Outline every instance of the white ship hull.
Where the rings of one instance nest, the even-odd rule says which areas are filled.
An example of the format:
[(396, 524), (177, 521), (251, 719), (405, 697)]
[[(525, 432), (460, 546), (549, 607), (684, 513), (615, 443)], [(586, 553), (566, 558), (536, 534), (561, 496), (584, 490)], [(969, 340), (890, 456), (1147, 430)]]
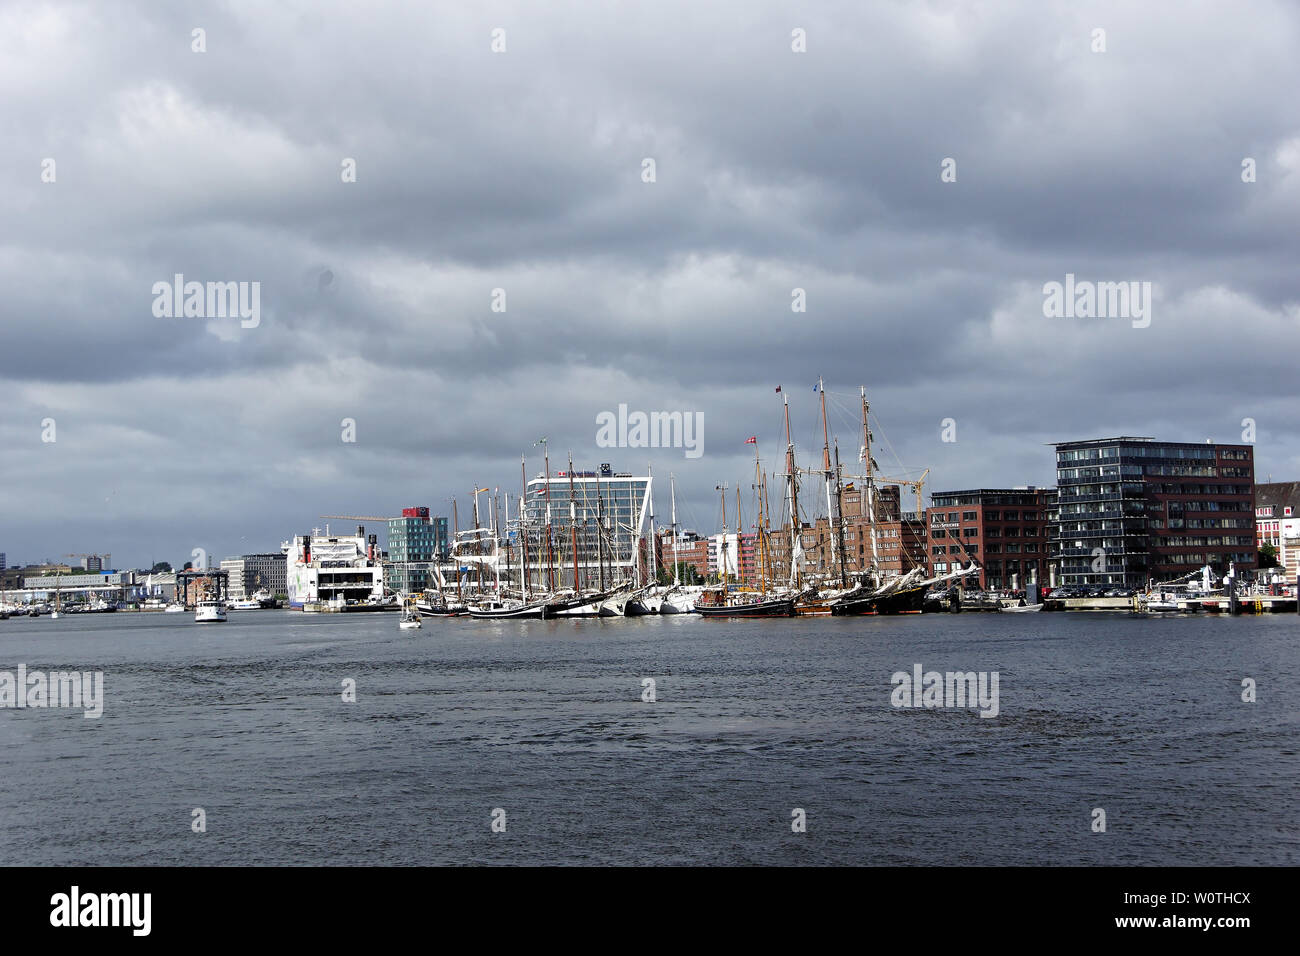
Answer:
[(282, 545), (286, 560), (288, 607), (298, 610), (379, 602), (384, 598), (383, 564), (375, 558), (364, 535), (298, 536)]
[(218, 602), (200, 602), (195, 608), (195, 622), (200, 623), (218, 623), (227, 621), (225, 606)]

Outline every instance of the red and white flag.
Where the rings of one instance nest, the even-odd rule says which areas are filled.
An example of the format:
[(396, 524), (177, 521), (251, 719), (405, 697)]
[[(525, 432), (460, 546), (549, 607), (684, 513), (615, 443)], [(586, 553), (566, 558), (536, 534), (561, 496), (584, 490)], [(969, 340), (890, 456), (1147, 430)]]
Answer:
[(752, 436), (743, 443), (750, 444), (756, 444), (756, 436)]

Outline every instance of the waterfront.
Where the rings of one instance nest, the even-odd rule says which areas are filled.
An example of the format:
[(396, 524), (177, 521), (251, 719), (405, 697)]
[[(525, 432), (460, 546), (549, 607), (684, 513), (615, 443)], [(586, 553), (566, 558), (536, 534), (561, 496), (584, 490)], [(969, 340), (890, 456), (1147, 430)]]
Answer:
[[(187, 615), (89, 615), (59, 620), (15, 619), (0, 624), (0, 667), (103, 670), (104, 716), (85, 720), (80, 711), (0, 710), (0, 812), (9, 864), (1006, 864), (1297, 864), (1295, 773), (1300, 684), (1294, 617), (1133, 619), (1120, 615), (951, 615), (806, 621), (710, 621), (691, 616), (579, 621), (429, 620), (411, 637), (388, 615), (309, 615), (250, 610), (217, 627), (196, 626)], [(999, 671), (1001, 713), (987, 720), (972, 710), (899, 710), (890, 706), (890, 674), (917, 664), (937, 670)], [(1241, 678), (1259, 681), (1259, 702), (1241, 703)], [(1107, 810), (1108, 833), (1090, 832), (1093, 807)], [(794, 807), (807, 810), (808, 833), (790, 832)], [(508, 813), (505, 834), (488, 828), (495, 807)], [(344, 678), (357, 680), (357, 703), (340, 700)], [(191, 833), (191, 810), (206, 812), (207, 833)], [(641, 701), (644, 677), (655, 678), (657, 702)]]

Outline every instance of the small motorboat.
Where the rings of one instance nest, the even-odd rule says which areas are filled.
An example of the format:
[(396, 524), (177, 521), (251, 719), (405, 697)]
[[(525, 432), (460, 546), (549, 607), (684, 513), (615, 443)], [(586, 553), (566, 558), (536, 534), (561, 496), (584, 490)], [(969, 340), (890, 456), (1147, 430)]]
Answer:
[(1044, 606), (1043, 602), (1036, 604), (1024, 604), (1017, 606), (1008, 606), (1000, 608), (1000, 613), (1031, 613), (1043, 611)]

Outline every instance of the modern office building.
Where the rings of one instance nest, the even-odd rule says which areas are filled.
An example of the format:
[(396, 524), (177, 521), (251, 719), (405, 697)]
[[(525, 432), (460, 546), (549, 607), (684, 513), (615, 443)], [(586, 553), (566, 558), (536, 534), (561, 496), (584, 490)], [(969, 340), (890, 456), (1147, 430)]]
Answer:
[(267, 590), (272, 596), (287, 595), (286, 555), (282, 553), (249, 554), (220, 561), (220, 569), (228, 573), (228, 591), (230, 599), (236, 601), (248, 599), (259, 590)]
[(1051, 534), (1050, 518), (1055, 506), (1056, 489), (1025, 488), (983, 489), (933, 493), (926, 513), (929, 532), (930, 570), (935, 575), (945, 574), (974, 562), (980, 567), (978, 578), (968, 578), (968, 586), (992, 589), (1025, 589), (1031, 584), (1045, 584)]
[(1253, 570), (1257, 565), (1253, 455), (1252, 445), (1162, 442), (1147, 437), (1122, 437), (1056, 443), (1059, 497), (1054, 558), (1059, 583), (1070, 585), (1120, 585), (1135, 588), (1188, 575), (1208, 563), (1216, 573)]
[(6, 559), (6, 555), (4, 552), (0, 552), (0, 572), (6, 571), (7, 566)]
[[(632, 578), (643, 550), (639, 542), (648, 531), (652, 477), (614, 472), (609, 464), (601, 464), (598, 471), (558, 471), (547, 481), (544, 475), (527, 481), (525, 506), (530, 580), (544, 585), (554, 573), (556, 588), (573, 587), (574, 567), (573, 542), (576, 531), (578, 573), (581, 587), (598, 587), (603, 573), (605, 584)], [(517, 545), (517, 523), (512, 520), (511, 543)]]
[(389, 519), (387, 523), (388, 540), (385, 577), (388, 588), (408, 592), (416, 592), (436, 587), (436, 577), (427, 564), (445, 560), (449, 553), (448, 522), (445, 516), (431, 516), (428, 506), (403, 508), (401, 517)]

